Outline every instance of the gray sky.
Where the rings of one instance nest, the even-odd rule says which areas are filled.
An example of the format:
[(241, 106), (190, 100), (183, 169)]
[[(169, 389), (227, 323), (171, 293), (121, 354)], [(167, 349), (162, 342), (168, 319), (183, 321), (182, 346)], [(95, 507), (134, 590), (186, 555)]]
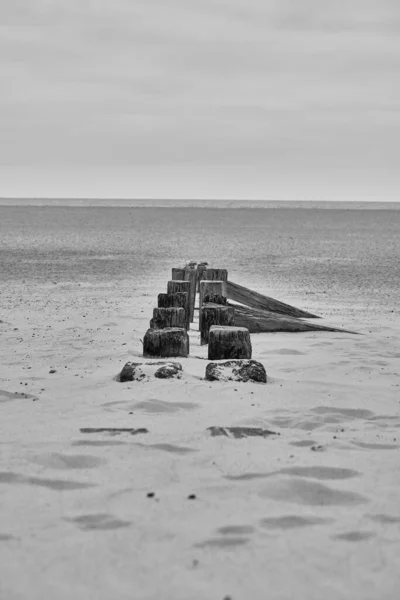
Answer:
[(0, 196), (204, 197), (400, 200), (400, 0), (0, 0)]

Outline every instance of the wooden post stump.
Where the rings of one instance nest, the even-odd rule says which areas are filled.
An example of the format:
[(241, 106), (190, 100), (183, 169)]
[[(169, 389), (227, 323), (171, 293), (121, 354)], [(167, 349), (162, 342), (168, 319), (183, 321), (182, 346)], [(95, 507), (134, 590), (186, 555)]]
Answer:
[(169, 294), (167, 293), (162, 293), (158, 294), (158, 308), (168, 308), (173, 307), (186, 309), (187, 297), (187, 293), (177, 292)]
[(199, 330), (200, 328), (200, 341), (201, 345), (207, 344), (209, 340), (209, 333), (210, 327), (214, 325), (231, 326), (235, 326), (235, 309), (232, 307), (208, 304), (203, 304), (200, 315)]
[(153, 308), (153, 318), (150, 323), (150, 327), (154, 329), (177, 328), (186, 328), (186, 313), (184, 308), (171, 307), (167, 308)]
[(188, 266), (183, 269), (176, 268), (172, 269), (172, 281), (188, 281), (190, 285), (189, 290), (189, 301), (190, 319), (190, 323), (193, 323), (194, 315), (194, 308), (196, 297), (196, 286), (197, 276), (196, 263), (189, 263), (193, 266)]
[(200, 287), (199, 306), (201, 311), (205, 296), (207, 295), (209, 296), (213, 294), (217, 294), (221, 296), (227, 295), (223, 293), (223, 286), (224, 282), (222, 281), (202, 280), (200, 283)]
[(223, 281), (223, 296), (227, 296), (227, 291), (228, 271), (225, 269), (221, 269), (207, 268), (204, 273), (203, 279), (211, 281)]
[(252, 355), (252, 349), (250, 335), (248, 329), (239, 327), (228, 327), (217, 325), (210, 328), (209, 333), (208, 356), (208, 360), (237, 359), (251, 359)]
[(172, 294), (182, 293), (186, 294), (186, 303), (185, 305), (187, 330), (190, 328), (190, 306), (189, 302), (190, 298), (190, 282), (182, 280), (174, 280), (168, 282), (167, 287), (167, 292), (169, 295)]
[(143, 344), (143, 356), (148, 358), (157, 357), (187, 357), (189, 353), (189, 337), (185, 328), (167, 328), (165, 329), (148, 329), (144, 337)]

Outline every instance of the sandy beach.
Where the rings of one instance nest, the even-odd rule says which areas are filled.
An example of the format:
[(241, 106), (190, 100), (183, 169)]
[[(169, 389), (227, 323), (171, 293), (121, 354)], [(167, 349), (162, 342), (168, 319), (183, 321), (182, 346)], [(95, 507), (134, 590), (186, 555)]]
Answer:
[[(399, 437), (399, 317), (368, 312), (345, 318), (332, 316), (322, 322), (358, 330), (361, 335), (320, 332), (252, 335), (253, 357), (265, 364), (268, 384), (205, 382), (207, 347), (200, 345), (196, 322), (190, 334), (190, 358), (181, 359), (183, 378), (121, 383), (114, 379), (127, 360), (141, 360), (143, 339), (159, 289), (156, 285), (134, 292), (127, 286), (50, 283), (39, 285), (15, 283), (2, 287), (0, 378), (0, 505), (0, 596), (6, 600), (52, 598), (145, 599), (261, 598), (395, 599), (400, 582)], [(212, 426), (260, 426), (277, 433), (265, 438), (213, 437), (207, 429)], [(80, 429), (105, 427), (146, 428), (149, 433), (82, 433)]]

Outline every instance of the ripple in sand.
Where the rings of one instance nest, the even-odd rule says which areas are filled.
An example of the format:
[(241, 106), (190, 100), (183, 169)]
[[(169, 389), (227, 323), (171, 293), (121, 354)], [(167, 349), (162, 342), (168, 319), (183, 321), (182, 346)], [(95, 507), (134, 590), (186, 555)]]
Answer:
[(324, 480), (340, 480), (355, 477), (361, 474), (358, 471), (350, 469), (324, 466), (318, 466), (298, 467), (294, 466), (294, 467), (285, 468), (275, 472), (274, 474), (284, 474)]
[(9, 534), (1, 534), (0, 532), (0, 542), (15, 540), (16, 538), (13, 536)]
[(49, 468), (58, 469), (84, 469), (97, 467), (106, 462), (102, 459), (94, 456), (84, 455), (66, 455), (54, 453), (38, 457), (33, 460), (33, 462)]
[(146, 401), (140, 402), (134, 405), (135, 409), (143, 410), (149, 413), (173, 413), (178, 412), (181, 410), (192, 410), (198, 407), (198, 404), (193, 403), (179, 402), (168, 402), (162, 401), (155, 399), (151, 399)]
[(375, 416), (375, 413), (366, 409), (361, 409), (341, 408), (329, 406), (319, 406), (310, 410), (317, 414), (337, 414), (342, 416), (346, 418), (359, 419), (369, 419)]
[(24, 400), (36, 398), (36, 397), (30, 394), (26, 393), (20, 393), (18, 392), (12, 393), (5, 390), (0, 390), (0, 403), (13, 402), (11, 401), (22, 399)]
[(82, 440), (80, 441), (76, 441), (72, 443), (72, 446), (85, 446), (89, 447), (90, 446), (95, 447), (110, 446), (125, 445), (128, 443), (126, 442), (114, 440), (105, 441), (91, 440)]
[(350, 531), (352, 532), (350, 532), (344, 533), (333, 536), (333, 539), (346, 541), (355, 542), (366, 540), (375, 537), (375, 533), (371, 532)]
[(146, 444), (136, 443), (135, 445), (147, 448), (151, 448), (167, 452), (169, 453), (185, 455), (190, 453), (197, 452), (197, 449), (195, 449), (188, 447), (179, 446), (171, 444), (166, 443), (150, 444)]
[(299, 441), (291, 442), (290, 445), (297, 447), (308, 447), (312, 446), (317, 443), (313, 440), (303, 440)]
[(0, 484), (4, 483), (9, 484), (15, 484), (36, 485), (42, 487), (47, 487), (48, 489), (60, 491), (69, 491), (94, 487), (95, 484), (86, 483), (68, 480), (61, 480), (33, 477), (29, 477), (11, 472), (0, 472)]
[(392, 444), (388, 444), (360, 442), (352, 442), (354, 446), (355, 445), (361, 448), (375, 450), (391, 450), (396, 449), (400, 446)]
[(218, 528), (217, 532), (222, 535), (230, 535), (237, 536), (250, 534), (254, 532), (254, 527), (247, 525), (229, 525)]
[(378, 522), (382, 524), (391, 524), (400, 523), (400, 517), (390, 516), (392, 515), (379, 514), (375, 514), (377, 515), (368, 515), (368, 518), (372, 520), (373, 521)]
[(279, 517), (272, 517), (264, 518), (260, 520), (260, 526), (271, 529), (287, 529), (298, 528), (322, 524), (332, 523), (334, 521), (331, 519), (327, 519), (315, 517), (303, 517), (295, 515), (287, 515)]
[(83, 515), (78, 517), (67, 519), (66, 520), (77, 524), (79, 528), (86, 531), (89, 530), (109, 530), (125, 528), (130, 526), (132, 524), (128, 521), (125, 521), (114, 517), (111, 515), (104, 513), (99, 514), (95, 514)]
[(325, 480), (340, 480), (355, 477), (361, 474), (359, 472), (351, 469), (333, 467), (319, 466), (298, 467), (294, 466), (266, 473), (254, 473), (254, 472), (237, 475), (228, 475), (224, 477), (229, 480), (239, 481), (243, 480), (244, 481), (256, 479), (267, 478), (279, 475), (291, 475), (301, 477)]
[(261, 492), (260, 495), (274, 500), (312, 506), (347, 506), (356, 505), (368, 502), (368, 499), (361, 495), (354, 492), (334, 489), (320, 483), (299, 479), (278, 481), (271, 479)]
[(239, 546), (247, 544), (249, 540), (247, 538), (239, 537), (228, 537), (224, 538), (217, 538), (206, 540), (202, 542), (195, 544), (196, 547), (209, 547), (230, 548), (235, 548)]

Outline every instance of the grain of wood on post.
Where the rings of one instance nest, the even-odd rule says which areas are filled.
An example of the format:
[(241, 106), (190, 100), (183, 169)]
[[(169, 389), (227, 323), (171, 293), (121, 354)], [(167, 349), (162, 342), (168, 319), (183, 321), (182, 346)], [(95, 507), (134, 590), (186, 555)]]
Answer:
[(223, 293), (224, 282), (222, 281), (206, 280), (202, 280), (200, 283), (199, 305), (200, 310), (204, 302), (205, 295), (210, 295), (217, 294), (221, 296), (227, 295)]
[(200, 314), (199, 328), (200, 330), (200, 341), (201, 345), (207, 344), (209, 340), (209, 333), (210, 327), (214, 325), (233, 326), (235, 325), (235, 309), (231, 307), (213, 304), (203, 304)]
[(171, 307), (167, 308), (153, 308), (153, 317), (150, 323), (150, 327), (155, 329), (176, 328), (186, 328), (186, 313), (185, 308), (179, 307)]
[(190, 322), (193, 322), (194, 318), (194, 309), (195, 305), (196, 291), (197, 271), (195, 267), (196, 263), (190, 263), (191, 266), (187, 266), (183, 268), (172, 268), (172, 280), (181, 280), (188, 281), (190, 285), (189, 294)]
[(186, 329), (182, 328), (150, 329), (149, 328), (146, 333), (143, 340), (143, 356), (148, 358), (157, 357), (167, 358), (168, 357), (187, 357), (189, 353), (189, 337)]
[(171, 280), (173, 281), (168, 281), (167, 286), (167, 294), (175, 294), (182, 293), (186, 294), (186, 305), (185, 303), (187, 329), (191, 328), (190, 327), (190, 303), (189, 305), (190, 297), (190, 282), (182, 280)]
[(204, 273), (203, 279), (205, 280), (223, 281), (223, 296), (227, 296), (227, 289), (228, 273), (227, 269), (207, 268)]
[(249, 330), (241, 327), (227, 327), (219, 326), (211, 326), (209, 331), (208, 354), (208, 360), (235, 359), (252, 359), (252, 348)]
[(196, 286), (197, 288), (197, 292), (199, 292), (200, 288), (200, 283), (203, 278), (204, 280), (204, 274), (206, 270), (208, 267), (208, 263), (206, 262), (202, 262), (197, 264), (197, 282)]
[(158, 308), (167, 308), (174, 307), (178, 308), (180, 307), (185, 309), (187, 301), (187, 293), (178, 292), (170, 294), (166, 293), (162, 293), (158, 294)]

